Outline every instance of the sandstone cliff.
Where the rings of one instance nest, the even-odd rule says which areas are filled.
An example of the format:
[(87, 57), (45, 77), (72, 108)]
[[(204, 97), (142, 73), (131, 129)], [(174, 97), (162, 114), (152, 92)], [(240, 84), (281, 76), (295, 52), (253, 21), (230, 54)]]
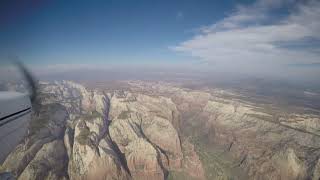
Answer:
[(165, 83), (128, 82), (130, 89), (126, 91), (120, 90), (106, 91), (102, 89), (89, 90), (82, 85), (67, 81), (42, 84), (37, 109), (33, 114), (28, 134), (25, 138), (7, 158), (1, 167), (1, 171), (11, 172), (17, 179), (185, 179), (291, 179), (320, 179), (320, 118), (318, 114), (309, 112), (312, 110), (292, 111), (273, 105), (250, 101), (243, 95), (219, 89), (212, 89), (192, 90)]
[[(137, 93), (119, 91), (109, 92), (94, 90), (88, 90), (82, 85), (67, 81), (61, 82), (41, 84), (41, 92), (39, 96), (37, 108), (33, 115), (28, 134), (25, 139), (7, 158), (1, 167), (2, 171), (10, 172), (19, 179), (166, 179), (171, 172), (178, 172), (189, 173), (184, 170), (182, 149), (178, 132), (179, 113), (175, 105), (170, 98), (162, 97), (153, 97)], [(203, 174), (192, 174), (194, 178), (203, 178)], [(196, 163), (201, 164), (194, 151), (192, 157), (196, 159)]]
[(152, 92), (153, 95), (160, 94), (165, 94), (173, 100), (182, 116), (180, 124), (181, 134), (192, 138), (203, 162), (205, 167), (207, 178), (219, 179), (319, 179), (320, 138), (319, 133), (320, 118), (318, 114), (309, 112), (316, 112), (302, 107), (300, 111), (292, 111), (273, 105), (263, 104), (247, 100), (249, 98), (233, 92), (215, 89), (193, 90), (175, 87), (169, 84), (161, 83), (129, 82), (135, 91), (146, 92)]

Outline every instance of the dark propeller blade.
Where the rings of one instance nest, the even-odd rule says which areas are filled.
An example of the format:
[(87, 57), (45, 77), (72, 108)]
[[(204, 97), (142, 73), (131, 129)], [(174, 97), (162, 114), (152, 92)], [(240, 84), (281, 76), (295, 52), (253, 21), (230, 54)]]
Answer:
[(32, 74), (19, 59), (17, 56), (13, 56), (15, 57), (10, 57), (10, 58), (18, 68), (24, 77), (27, 82), (29, 86), (30, 99), (33, 105), (35, 101), (36, 100), (38, 87), (37, 82), (33, 76)]

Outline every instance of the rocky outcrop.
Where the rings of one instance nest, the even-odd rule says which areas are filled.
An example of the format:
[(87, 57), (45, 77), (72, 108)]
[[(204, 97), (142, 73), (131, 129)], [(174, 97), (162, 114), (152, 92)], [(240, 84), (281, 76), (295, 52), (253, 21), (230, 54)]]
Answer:
[(318, 160), (314, 168), (313, 175), (312, 176), (312, 180), (316, 180), (320, 179), (320, 160)]
[[(319, 177), (320, 139), (319, 132), (320, 118), (318, 114), (313, 114), (308, 112), (315, 112), (301, 107), (300, 111), (290, 111), (277, 106), (272, 106), (259, 103), (252, 101), (248, 101), (249, 98), (239, 94), (227, 91), (215, 89), (195, 90), (185, 89), (162, 83), (129, 82), (135, 91), (148, 92), (154, 96), (161, 94), (171, 98), (176, 105), (182, 116), (180, 124), (181, 134), (194, 138), (198, 145), (194, 147), (200, 152), (203, 152), (205, 159), (209, 159), (210, 164), (203, 163), (207, 171), (214, 171), (215, 164), (219, 164), (222, 173), (231, 172), (234, 174), (227, 174), (227, 177), (240, 178), (239, 172), (233, 172), (235, 168), (241, 168), (246, 174), (246, 179), (316, 179)], [(221, 164), (214, 154), (219, 154), (219, 158), (223, 159)], [(227, 160), (227, 156), (231, 155), (232, 161)], [(215, 153), (215, 149), (219, 149), (219, 153)], [(213, 153), (212, 157), (209, 153)]]
[(184, 157), (183, 164), (185, 173), (195, 179), (205, 179), (205, 174), (204, 169), (201, 162), (199, 157), (197, 153), (195, 152), (194, 145), (189, 142), (189, 140), (185, 140), (182, 145), (183, 149)]
[(166, 172), (164, 170), (160, 161), (159, 153), (157, 149), (149, 143), (143, 139), (139, 138), (128, 144), (125, 151), (125, 156), (127, 160), (128, 166), (129, 169), (132, 175), (133, 179), (145, 180), (149, 179), (153, 179), (157, 180), (164, 179), (165, 175)]
[[(170, 99), (162, 98), (155, 98), (148, 96), (138, 94), (134, 94), (126, 92), (118, 92), (112, 95), (110, 112), (111, 122), (109, 130), (111, 137), (125, 156), (128, 162), (128, 167), (132, 173), (134, 179), (140, 179), (144, 177), (143, 174), (148, 174), (155, 179), (162, 179), (167, 176), (168, 171), (181, 168), (182, 155), (180, 141), (176, 130), (171, 123), (176, 120), (178, 113), (175, 106)], [(147, 152), (148, 158), (145, 157)], [(139, 151), (135, 150), (137, 147)]]
[(203, 169), (198, 157), (191, 144), (187, 145), (186, 153), (182, 151), (180, 132), (181, 114), (172, 99), (164, 96), (155, 96), (126, 91), (104, 92), (96, 90), (88, 90), (84, 86), (68, 81), (50, 83), (42, 83), (38, 101), (39, 103), (30, 123), (28, 135), (7, 158), (1, 167), (1, 171), (10, 172), (18, 179), (137, 179), (167, 179), (169, 172), (183, 172), (197, 179), (203, 179)]
[(161, 153), (165, 154), (165, 155), (168, 161), (168, 165), (170, 170), (173, 170), (181, 168), (181, 164), (182, 156), (180, 141), (179, 137), (172, 124), (165, 119), (164, 118), (155, 116), (152, 120), (145, 122), (142, 123), (142, 128), (141, 128), (145, 136), (150, 142), (154, 143)]
[(61, 81), (63, 82), (46, 83), (42, 84), (41, 87), (40, 99), (39, 101), (43, 104), (56, 102), (66, 107), (69, 114), (71, 121), (79, 117), (79, 115), (89, 113), (96, 111), (100, 113), (100, 114), (104, 114), (103, 110), (104, 111), (107, 107), (106, 100), (106, 96), (101, 92), (95, 90), (91, 91), (87, 90), (84, 86), (70, 81)]
[[(39, 103), (30, 123), (28, 136), (24, 140), (7, 158), (1, 168), (4, 171), (10, 172), (16, 177), (20, 179), (61, 179), (65, 178), (77, 179), (81, 178), (90, 179), (110, 179), (114, 178), (119, 179), (129, 179), (128, 171), (121, 164), (117, 153), (113, 148), (113, 144), (107, 133), (108, 127), (107, 116), (108, 103), (104, 94), (96, 91), (89, 91), (81, 85), (71, 82), (65, 81), (51, 84), (50, 83), (42, 84), (38, 102)], [(77, 162), (83, 162), (79, 165)]]
[(123, 167), (116, 151), (113, 149), (111, 140), (105, 135), (106, 131), (106, 125), (102, 117), (98, 117), (98, 118), (86, 120), (79, 120), (75, 128), (74, 137), (74, 141), (72, 151), (69, 162), (69, 166), (68, 170), (70, 179), (129, 179), (129, 175), (126, 171), (125, 167)]
[(209, 131), (213, 132), (211, 136), (213, 142), (228, 147), (236, 159), (239, 159), (239, 165), (247, 170), (249, 177), (256, 179), (306, 179), (312, 177), (314, 165), (314, 162), (318, 160), (320, 156), (319, 148), (320, 146), (320, 140), (319, 135), (308, 126), (309, 118), (305, 117), (303, 121), (304, 126), (300, 126), (295, 122), (302, 123), (297, 120), (278, 118), (271, 112), (263, 112), (258, 110), (250, 104), (239, 103), (236, 106), (234, 102), (217, 102), (209, 101), (204, 111), (210, 114), (208, 125), (211, 124)]
[(65, 148), (62, 141), (60, 140), (56, 140), (42, 146), (42, 147), (37, 153), (34, 158), (30, 161), (23, 171), (19, 177), (19, 180), (40, 179), (67, 179), (68, 175), (65, 171), (65, 169), (67, 165), (67, 159), (65, 151)]

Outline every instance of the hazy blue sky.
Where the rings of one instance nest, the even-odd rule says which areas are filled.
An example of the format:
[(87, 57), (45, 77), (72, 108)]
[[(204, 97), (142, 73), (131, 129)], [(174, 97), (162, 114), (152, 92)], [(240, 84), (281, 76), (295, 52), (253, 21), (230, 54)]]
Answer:
[(123, 65), (138, 65), (145, 64), (150, 65), (167, 64), (189, 66), (211, 69), (217, 68), (223, 71), (275, 74), (302, 75), (314, 78), (319, 75), (320, 69), (320, 2), (316, 0), (305, 1), (291, 0), (263, 0), (253, 1), (219, 0), (154, 1), (146, 0), (110, 1), (106, 0), (96, 1), (28, 0), (21, 2), (5, 0), (0, 2), (0, 57), (3, 61), (10, 55), (17, 55), (28, 65), (55, 68), (99, 67), (110, 64)]
[(218, 3), (213, 1), (197, 1), (193, 0), (187, 1), (152, 1), (146, 0), (130, 1), (110, 1), (106, 0), (96, 1), (83, 1), (79, 0), (73, 1), (42, 1), (26, 1), (29, 3), (11, 3), (1, 3), (1, 30), (0, 39), (1, 53), (2, 57), (6, 57), (9, 53), (18, 55), (24, 60), (31, 63), (56, 64), (79, 63), (85, 64), (94, 62), (101, 63), (113, 61), (125, 62), (175, 61), (183, 58), (176, 55), (177, 53), (169, 49), (169, 46), (173, 46), (191, 37), (196, 29), (204, 25), (210, 24), (222, 18), (226, 13), (231, 11), (234, 6), (234, 1), (226, 1), (222, 3)]

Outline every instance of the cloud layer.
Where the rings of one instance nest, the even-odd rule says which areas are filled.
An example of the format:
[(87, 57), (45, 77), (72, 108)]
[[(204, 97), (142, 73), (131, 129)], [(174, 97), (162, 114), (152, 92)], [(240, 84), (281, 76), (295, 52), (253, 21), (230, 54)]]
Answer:
[(248, 6), (238, 5), (232, 13), (223, 19), (209, 26), (202, 27), (196, 35), (172, 48), (175, 51), (185, 53), (209, 62), (213, 62), (213, 65), (235, 70), (258, 71), (271, 71), (289, 64), (311, 64), (320, 62), (320, 1), (310, 1), (280, 0), (260, 0)]

